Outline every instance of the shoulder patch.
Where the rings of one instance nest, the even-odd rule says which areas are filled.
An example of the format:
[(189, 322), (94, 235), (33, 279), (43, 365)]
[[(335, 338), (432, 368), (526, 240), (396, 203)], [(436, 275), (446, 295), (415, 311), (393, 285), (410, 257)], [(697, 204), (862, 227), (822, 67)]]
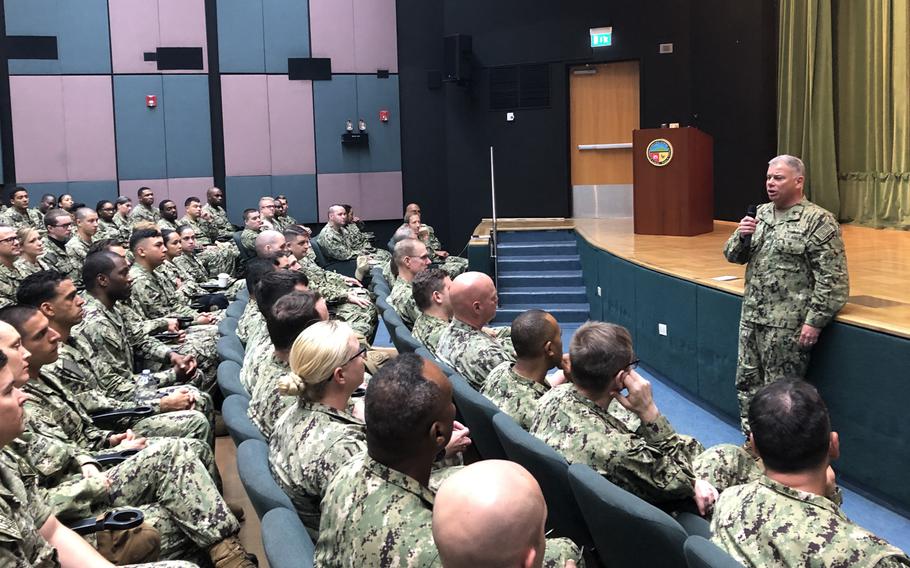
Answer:
[(834, 225), (830, 223), (823, 223), (813, 232), (812, 237), (815, 242), (819, 244), (823, 244), (830, 240), (838, 232), (838, 228)]

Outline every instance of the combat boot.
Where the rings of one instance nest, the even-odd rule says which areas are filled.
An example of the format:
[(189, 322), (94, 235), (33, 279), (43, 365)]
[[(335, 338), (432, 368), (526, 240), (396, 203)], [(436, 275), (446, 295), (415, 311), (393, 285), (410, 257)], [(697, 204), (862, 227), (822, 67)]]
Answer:
[(249, 554), (240, 542), (238, 537), (235, 535), (225, 539), (209, 548), (209, 554), (215, 568), (255, 568), (259, 565), (254, 555)]

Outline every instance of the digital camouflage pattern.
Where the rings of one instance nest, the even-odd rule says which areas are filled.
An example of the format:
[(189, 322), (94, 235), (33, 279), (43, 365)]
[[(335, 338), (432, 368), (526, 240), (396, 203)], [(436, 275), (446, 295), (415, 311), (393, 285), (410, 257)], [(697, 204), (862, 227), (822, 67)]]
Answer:
[(144, 222), (149, 222), (156, 224), (161, 218), (160, 213), (157, 208), (146, 206), (140, 202), (135, 204), (129, 215), (128, 221), (131, 226), (135, 226), (137, 223)]
[(269, 348), (263, 355), (264, 363), (259, 366), (253, 387), (247, 413), (251, 420), (261, 432), (266, 440), (270, 439), (275, 423), (278, 419), (294, 402), (294, 398), (282, 396), (278, 390), (278, 380), (283, 376), (291, 372), (288, 364), (275, 356), (274, 348), (270, 343)]
[(524, 377), (515, 372), (513, 363), (506, 361), (494, 368), (485, 381), (480, 391), (485, 396), (505, 413), (511, 417), (525, 430), (530, 430), (532, 421), (536, 411), (539, 399), (550, 390), (549, 386)]
[(16, 293), (21, 282), (24, 276), (15, 265), (9, 267), (0, 263), (0, 308), (16, 303)]
[(245, 346), (249, 343), (249, 335), (258, 320), (264, 318), (259, 310), (254, 298), (250, 297), (239, 319), (236, 334)]
[(410, 331), (413, 327), (415, 322), (421, 314), (413, 297), (411, 283), (398, 276), (395, 281), (387, 299), (389, 304), (393, 307)]
[(731, 488), (722, 494), (716, 503), (711, 526), (713, 542), (725, 550), (739, 562), (748, 567), (780, 567), (801, 566), (815, 568), (828, 568), (854, 566), (883, 568), (887, 567), (910, 566), (910, 558), (899, 549), (850, 521), (836, 504), (825, 497), (793, 489), (763, 476), (752, 482)]
[(98, 229), (96, 233), (93, 237), (93, 241), (97, 241), (105, 239), (113, 239), (122, 243), (122, 234), (119, 226), (112, 221), (106, 221), (99, 217), (98, 222)]
[(301, 398), (287, 397), (292, 399), (294, 403), (277, 421), (269, 443), (269, 462), (273, 476), (292, 501), (298, 514), (314, 541), (318, 536), (321, 513), (320, 504), (330, 481), (339, 468), (356, 455), (366, 450), (365, 424), (346, 411), (340, 411), (318, 402), (309, 402)]
[(839, 224), (831, 213), (803, 198), (801, 202), (776, 216), (773, 202), (758, 206), (756, 217), (758, 224), (749, 248), (745, 247), (737, 229), (726, 242), (724, 253), (729, 262), (747, 265), (741, 320), (736, 380), (743, 432), (748, 432), (747, 415), (748, 403), (759, 388), (784, 377), (804, 377), (809, 364), (809, 351), (799, 347), (798, 340), (803, 323), (818, 328), (824, 328), (845, 304), (849, 291), (846, 257)]
[(23, 255), (14, 262), (14, 267), (17, 268), (23, 279), (28, 276), (37, 272), (50, 269), (50, 266), (46, 265), (42, 257), (38, 259), (36, 264), (33, 264), (27, 260)]
[(81, 280), (82, 265), (77, 263), (68, 254), (65, 247), (67, 243), (60, 243), (51, 238), (46, 236), (43, 240), (44, 248), (44, 253), (40, 258), (43, 263), (66, 275), (75, 282), (77, 279)]
[(316, 240), (324, 255), (328, 258), (336, 260), (348, 260), (356, 258), (358, 255), (363, 254), (359, 248), (352, 248), (350, 243), (344, 236), (341, 230), (333, 228), (331, 224), (326, 224), (316, 237)]
[(38, 532), (53, 512), (39, 493), (34, 475), (23, 476), (18, 466), (16, 458), (5, 450), (0, 453), (0, 565), (18, 568), (57, 568), (59, 564), (56, 557), (56, 552)]
[(241, 366), (240, 381), (249, 393), (253, 392), (260, 376), (260, 367), (266, 363), (273, 352), (273, 347), (266, 326), (265, 319), (261, 315), (251, 324), (250, 333), (244, 354), (244, 359)]
[(492, 370), (503, 362), (514, 362), (514, 356), (506, 352), (501, 343), (483, 331), (477, 330), (454, 317), (440, 338), (437, 349), (437, 356), (461, 374), (476, 390), (480, 389)]
[(114, 216), (112, 222), (118, 230), (120, 243), (127, 247), (132, 231), (132, 225), (129, 219), (117, 212)]
[(10, 207), (0, 214), (0, 222), (11, 226), (18, 230), (25, 227), (31, 228), (37, 230), (43, 237), (46, 233), (46, 228), (43, 221), (43, 216), (37, 209), (29, 208), (24, 214), (14, 207)]
[(176, 221), (171, 221), (163, 218), (159, 218), (156, 224), (159, 230), (171, 230), (176, 231), (177, 225)]
[(233, 235), (235, 228), (229, 219), (226, 210), (220, 206), (216, 206), (206, 203), (202, 207), (203, 216), (199, 220), (200, 226), (204, 229), (204, 233), (211, 241), (220, 236), (224, 237)]
[[(317, 292), (325, 299), (336, 319), (347, 322), (358, 333), (366, 337), (374, 337), (378, 320), (378, 312), (367, 291), (362, 288), (353, 288), (346, 283), (343, 276), (337, 273), (325, 270), (309, 257), (298, 260), (302, 271), (307, 277), (309, 282), (308, 287)], [(370, 306), (362, 307), (348, 301), (348, 296), (352, 293), (369, 302)]]
[(450, 322), (422, 313), (417, 318), (411, 331), (413, 337), (422, 343), (432, 355), (437, 356), (437, 347), (442, 334), (448, 326)]
[[(81, 239), (77, 234), (68, 240), (65, 247), (68, 257), (76, 264), (81, 267), (84, 265), (91, 243), (87, 243)], [(79, 290), (84, 288), (81, 271), (79, 269), (77, 278), (73, 279), (74, 284)]]
[(240, 241), (242, 246), (246, 248), (251, 252), (255, 251), (255, 241), (260, 233), (247, 228), (244, 228), (240, 235)]
[(339, 470), (326, 489), (315, 556), (315, 565), (324, 568), (342, 567), (355, 568), (370, 566), (422, 568), (441, 566), (432, 534), (432, 521), (433, 493), (414, 479), (377, 462), (364, 453)]

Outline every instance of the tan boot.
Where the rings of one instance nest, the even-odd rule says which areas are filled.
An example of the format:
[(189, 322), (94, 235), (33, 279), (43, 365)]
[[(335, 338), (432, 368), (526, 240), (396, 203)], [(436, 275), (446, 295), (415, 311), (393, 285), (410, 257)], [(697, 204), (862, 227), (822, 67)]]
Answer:
[(258, 564), (254, 555), (249, 554), (240, 542), (236, 535), (227, 538), (209, 548), (209, 554), (215, 568), (256, 568)]

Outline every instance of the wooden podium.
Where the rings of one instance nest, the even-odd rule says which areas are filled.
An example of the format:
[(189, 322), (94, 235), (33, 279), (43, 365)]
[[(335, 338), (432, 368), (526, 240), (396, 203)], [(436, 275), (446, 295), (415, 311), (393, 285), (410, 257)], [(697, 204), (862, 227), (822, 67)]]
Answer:
[(713, 137), (693, 127), (668, 129), (643, 129), (633, 131), (634, 228), (636, 234), (691, 236), (713, 231), (714, 202), (713, 189)]

